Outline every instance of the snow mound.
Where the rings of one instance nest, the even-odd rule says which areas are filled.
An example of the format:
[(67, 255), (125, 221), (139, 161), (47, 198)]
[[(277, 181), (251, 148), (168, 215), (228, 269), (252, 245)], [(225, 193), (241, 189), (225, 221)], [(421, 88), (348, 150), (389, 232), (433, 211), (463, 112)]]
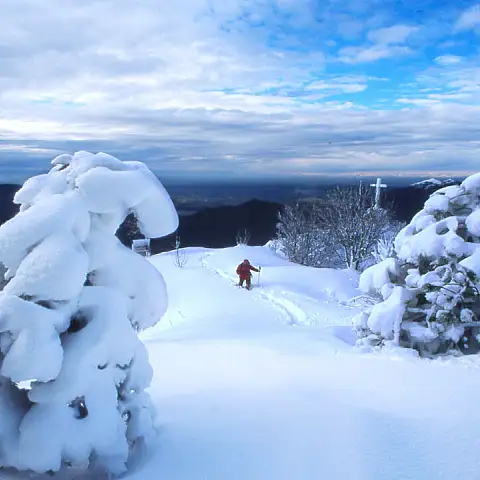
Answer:
[(425, 180), (413, 183), (411, 186), (418, 188), (430, 189), (444, 187), (458, 184), (459, 182), (451, 178), (440, 178), (442, 179), (434, 178), (430, 178)]

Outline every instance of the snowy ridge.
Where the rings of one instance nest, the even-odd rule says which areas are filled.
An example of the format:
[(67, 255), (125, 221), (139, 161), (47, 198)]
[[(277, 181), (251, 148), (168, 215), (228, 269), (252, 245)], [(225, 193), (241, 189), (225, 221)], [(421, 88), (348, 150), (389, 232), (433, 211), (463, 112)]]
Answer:
[(458, 182), (451, 178), (438, 179), (436, 178), (431, 178), (425, 180), (413, 183), (411, 186), (415, 187), (428, 189), (435, 188), (439, 188), (452, 185), (458, 184)]

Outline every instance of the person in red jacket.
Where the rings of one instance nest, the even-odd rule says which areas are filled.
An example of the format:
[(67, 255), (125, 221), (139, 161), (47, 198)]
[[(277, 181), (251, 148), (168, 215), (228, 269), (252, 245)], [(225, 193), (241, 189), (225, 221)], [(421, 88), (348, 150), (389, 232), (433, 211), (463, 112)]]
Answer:
[(239, 275), (239, 281), (238, 286), (243, 287), (244, 282), (246, 282), (247, 289), (251, 290), (251, 278), (252, 276), (251, 271), (259, 272), (261, 270), (260, 266), (258, 269), (251, 265), (248, 259), (246, 259), (240, 264), (239, 264), (236, 270), (237, 275)]

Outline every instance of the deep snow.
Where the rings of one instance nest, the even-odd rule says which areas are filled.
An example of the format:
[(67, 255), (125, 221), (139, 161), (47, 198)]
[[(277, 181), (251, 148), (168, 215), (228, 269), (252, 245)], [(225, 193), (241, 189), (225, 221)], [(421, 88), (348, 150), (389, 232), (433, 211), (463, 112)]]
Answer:
[[(403, 354), (366, 354), (353, 349), (351, 319), (358, 311), (341, 303), (358, 294), (355, 275), (339, 271), (315, 269), (290, 264), (263, 247), (237, 247), (221, 250), (187, 249), (188, 263), (184, 269), (175, 268), (172, 253), (155, 256), (150, 261), (162, 271), (168, 285), (169, 307), (161, 323), (143, 335), (155, 373), (150, 393), (158, 410), (159, 439), (146, 452), (141, 465), (134, 465), (126, 478), (138, 480), (161, 478), (165, 480), (303, 479), (393, 479), (480, 478), (479, 436), (480, 412), (471, 404), (480, 392), (477, 357), (431, 361), (422, 360)], [(263, 267), (259, 287), (249, 292), (235, 286), (235, 267), (244, 258)]]
[[(125, 478), (131, 480), (161, 479), (166, 480), (343, 480), (480, 478), (480, 410), (474, 407), (480, 392), (479, 363), (476, 356), (458, 359), (420, 360), (401, 351), (378, 354), (365, 353), (355, 349), (351, 320), (358, 310), (350, 306), (348, 300), (358, 295), (356, 275), (351, 272), (309, 268), (290, 264), (265, 247), (235, 247), (221, 250), (185, 249), (189, 261), (183, 270), (174, 266), (174, 252), (154, 256), (150, 260), (161, 272), (167, 283), (169, 307), (161, 323), (142, 334), (155, 373), (149, 392), (157, 409), (158, 439), (135, 454)], [(262, 267), (260, 285), (249, 292), (235, 286), (235, 266), (245, 258)]]

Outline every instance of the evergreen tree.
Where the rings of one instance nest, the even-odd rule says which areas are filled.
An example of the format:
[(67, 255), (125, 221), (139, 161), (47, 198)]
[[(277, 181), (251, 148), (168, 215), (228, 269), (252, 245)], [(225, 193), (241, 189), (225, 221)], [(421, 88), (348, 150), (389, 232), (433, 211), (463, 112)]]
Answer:
[(395, 238), (395, 255), (368, 269), (361, 275), (360, 288), (367, 293), (380, 295), (381, 301), (369, 310), (356, 317), (356, 326), (360, 345), (398, 345), (414, 347), (428, 353), (437, 353), (453, 347), (464, 348), (465, 328), (474, 326), (480, 311), (478, 284), (480, 272), (480, 174), (469, 176), (461, 185), (442, 188), (431, 195), (424, 207)]
[(178, 217), (169, 197), (160, 183), (144, 164), (136, 162), (124, 162), (103, 153), (78, 152), (74, 155), (62, 155), (53, 160), (54, 167), (48, 174), (30, 178), (16, 195), (15, 202), (21, 204), (21, 213), (0, 227), (0, 260), (7, 268), (8, 283), (0, 294), (0, 465), (39, 472), (56, 471), (65, 466), (98, 468), (115, 473), (123, 472), (130, 451), (137, 441), (147, 438), (153, 432), (152, 410), (146, 390), (153, 375), (146, 351), (136, 332), (157, 323), (164, 313), (167, 305), (165, 284), (160, 274), (150, 263), (121, 244), (115, 235), (118, 226), (129, 213), (134, 213), (143, 234), (153, 238), (166, 235), (177, 229)]

